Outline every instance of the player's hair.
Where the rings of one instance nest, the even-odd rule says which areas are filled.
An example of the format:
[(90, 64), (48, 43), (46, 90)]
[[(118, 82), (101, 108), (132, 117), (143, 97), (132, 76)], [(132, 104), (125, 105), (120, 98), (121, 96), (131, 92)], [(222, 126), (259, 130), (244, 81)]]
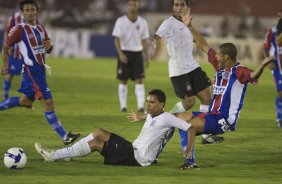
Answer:
[(28, 4), (32, 4), (36, 6), (36, 10), (40, 9), (39, 8), (37, 4), (34, 0), (21, 0), (19, 3), (19, 8), (22, 12), (23, 11), (24, 5)]
[[(191, 0), (184, 0), (187, 6), (190, 5), (191, 5)], [(174, 5), (174, 1), (176, 0), (171, 0), (172, 4), (172, 7)]]
[(159, 102), (161, 102), (165, 104), (166, 100), (166, 96), (164, 92), (162, 90), (158, 89), (154, 89), (148, 92), (150, 93), (147, 94), (151, 95), (156, 96)]
[(236, 46), (232, 43), (224, 43), (220, 45), (219, 48), (222, 54), (227, 54), (230, 58), (232, 61), (236, 61), (237, 59), (237, 50)]
[(281, 17), (278, 21), (276, 28), (276, 32), (277, 36), (282, 32), (282, 19)]

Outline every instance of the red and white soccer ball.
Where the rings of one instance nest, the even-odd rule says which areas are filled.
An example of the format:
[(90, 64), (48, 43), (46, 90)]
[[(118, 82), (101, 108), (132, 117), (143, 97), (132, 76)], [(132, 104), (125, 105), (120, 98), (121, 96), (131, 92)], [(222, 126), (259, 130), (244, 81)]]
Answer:
[(23, 149), (18, 147), (13, 147), (8, 150), (7, 151), (4, 155), (4, 164), (7, 168), (12, 169), (19, 169), (24, 168), (27, 162), (27, 158), (26, 154), (25, 154)]

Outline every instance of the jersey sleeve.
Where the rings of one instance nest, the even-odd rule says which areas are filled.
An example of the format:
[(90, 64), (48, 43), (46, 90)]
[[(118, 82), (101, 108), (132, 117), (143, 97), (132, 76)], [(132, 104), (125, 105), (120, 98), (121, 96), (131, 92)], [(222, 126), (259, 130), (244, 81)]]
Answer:
[(148, 39), (150, 37), (148, 24), (146, 20), (144, 20), (144, 31), (143, 29), (142, 39)]
[(6, 28), (5, 30), (8, 34), (10, 30), (10, 29), (15, 26), (14, 21), (14, 16), (10, 16), (6, 25)]
[(8, 46), (12, 46), (17, 43), (21, 41), (22, 39), (22, 27), (18, 25), (13, 27), (12, 27), (9, 32), (6, 40), (6, 43)]
[(168, 113), (167, 116), (166, 120), (168, 121), (166, 123), (171, 127), (173, 127), (186, 131), (192, 126), (191, 124), (181, 119), (176, 117), (173, 115)]
[(208, 60), (213, 66), (216, 71), (219, 69), (218, 59), (217, 61), (216, 57), (216, 53), (214, 49), (210, 48), (208, 52)]
[(271, 46), (272, 34), (272, 30), (271, 29), (266, 33), (264, 41), (264, 46), (263, 44), (264, 48), (264, 49), (269, 50)]
[(170, 26), (171, 28), (171, 26), (168, 20), (165, 20), (159, 27), (156, 33), (155, 34), (163, 38), (163, 37), (166, 38), (170, 37), (172, 36), (172, 32)]
[(116, 37), (120, 37), (121, 35), (120, 22), (120, 18), (118, 19), (117, 20), (114, 27), (113, 31), (112, 36)]
[(258, 81), (258, 79), (252, 79), (251, 80), (250, 75), (253, 71), (250, 69), (246, 67), (240, 66), (239, 66), (236, 71), (236, 73), (238, 80), (243, 84), (247, 84), (245, 83), (249, 82), (253, 84), (256, 84)]

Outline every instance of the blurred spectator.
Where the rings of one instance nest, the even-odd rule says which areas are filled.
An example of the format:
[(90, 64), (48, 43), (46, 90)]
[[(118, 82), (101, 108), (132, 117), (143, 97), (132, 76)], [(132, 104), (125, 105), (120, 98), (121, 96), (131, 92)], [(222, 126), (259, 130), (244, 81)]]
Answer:
[(230, 31), (230, 24), (228, 15), (225, 15), (223, 18), (222, 22), (220, 24), (220, 33), (221, 31), (220, 36), (223, 37), (227, 37), (229, 35)]
[(213, 27), (208, 23), (204, 23), (199, 29), (199, 31), (204, 37), (208, 37), (213, 36), (214, 30), (213, 32)]
[(246, 38), (248, 35), (249, 28), (247, 23), (247, 19), (245, 17), (241, 17), (238, 24), (237, 29), (235, 36), (235, 37), (240, 38)]
[(264, 36), (264, 32), (265, 32), (262, 24), (259, 17), (258, 16), (254, 16), (253, 19), (252, 26), (251, 24), (252, 34), (254, 38), (263, 38)]

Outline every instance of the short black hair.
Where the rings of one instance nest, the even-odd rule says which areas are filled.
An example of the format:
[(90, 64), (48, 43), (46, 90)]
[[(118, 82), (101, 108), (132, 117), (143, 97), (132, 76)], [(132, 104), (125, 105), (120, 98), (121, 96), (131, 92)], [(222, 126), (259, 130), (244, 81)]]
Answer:
[(282, 32), (282, 19), (281, 17), (278, 21), (276, 28), (276, 32), (277, 36)]
[(150, 93), (147, 94), (152, 95), (157, 97), (155, 98), (157, 98), (159, 102), (161, 102), (165, 104), (166, 100), (166, 96), (164, 92), (162, 90), (158, 89), (154, 89), (148, 92)]
[[(187, 6), (190, 5), (191, 5), (191, 0), (184, 0)], [(170, 1), (172, 2), (172, 7), (174, 4), (174, 0)]]
[(236, 61), (237, 59), (237, 50), (236, 46), (232, 43), (224, 43), (220, 45), (219, 48), (222, 54), (227, 54), (230, 58), (231, 60)]
[(33, 0), (21, 0), (19, 3), (19, 8), (22, 12), (23, 11), (24, 5), (28, 4), (32, 4), (36, 6), (36, 10), (40, 9), (39, 8), (37, 3)]

